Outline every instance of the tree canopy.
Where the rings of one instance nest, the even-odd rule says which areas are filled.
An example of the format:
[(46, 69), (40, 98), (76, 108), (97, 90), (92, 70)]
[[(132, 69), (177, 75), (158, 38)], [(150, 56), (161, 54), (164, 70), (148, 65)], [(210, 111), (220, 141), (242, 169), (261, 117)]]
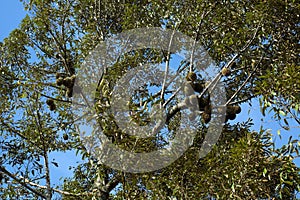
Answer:
[[(275, 148), (271, 133), (262, 128), (254, 132), (251, 128), (255, 120), (233, 122), (237, 115), (248, 115), (242, 106), (251, 104), (251, 99), (259, 99), (262, 115), (271, 115), (287, 131), (291, 121), (300, 126), (300, 80), (299, 51), (300, 5), (293, 0), (281, 1), (213, 1), (207, 0), (169, 1), (45, 0), (21, 0), (28, 14), (14, 31), (0, 43), (0, 93), (1, 103), (0, 132), (0, 198), (5, 199), (216, 199), (296, 199), (300, 189), (299, 167), (293, 163), (299, 155), (299, 140), (296, 132), (283, 147)], [(78, 123), (84, 120), (74, 114), (74, 107), (89, 107), (90, 111), (85, 117), (85, 123), (94, 120), (96, 126), (110, 143), (127, 152), (140, 153), (158, 151), (168, 148), (175, 137), (179, 143), (190, 144), (183, 152), (170, 152), (179, 158), (160, 169), (136, 173), (114, 168), (106, 164), (94, 153), (97, 149), (87, 147)], [(144, 28), (156, 28), (173, 33), (181, 33), (201, 45), (201, 52), (193, 46), (188, 58), (178, 59), (178, 53), (167, 49), (147, 47), (129, 50), (121, 55), (106, 54), (105, 59), (114, 59), (109, 63), (93, 63), (85, 74), (80, 73), (97, 46), (123, 33)], [(49, 160), (50, 153), (73, 151), (82, 157), (82, 163), (74, 168), (72, 177), (64, 177), (63, 185), (55, 186), (50, 177), (50, 165), (60, 167), (59, 163)], [(128, 112), (124, 120), (141, 127), (150, 126), (154, 134), (143, 138), (128, 133), (137, 130), (116, 122), (118, 116), (111, 108), (123, 110), (117, 106), (125, 99)], [(121, 78), (138, 69), (145, 84), (138, 88), (126, 88), (126, 79)], [(205, 139), (216, 132), (213, 125), (215, 117), (222, 120), (221, 132), (216, 144), (207, 143)], [(187, 126), (192, 126), (195, 133), (193, 141), (181, 141), (181, 136)], [(225, 98), (218, 107), (212, 103), (219, 94), (218, 83), (224, 87)], [(168, 42), (180, 49), (184, 49), (184, 41), (171, 36)], [(205, 72), (207, 59), (213, 62), (214, 78)], [(118, 88), (131, 96), (129, 100), (116, 96), (114, 92)], [(161, 108), (165, 114), (157, 114), (153, 124), (152, 110), (157, 107)], [(142, 165), (156, 160), (156, 156), (130, 165)], [(161, 80), (153, 83), (142, 73), (152, 73), (154, 77)], [(210, 58), (198, 61), (196, 55), (205, 52)], [(142, 67), (148, 65), (163, 66), (164, 70)], [(203, 156), (203, 147), (211, 145), (211, 151)], [(97, 83), (93, 82), (90, 76), (97, 77)], [(96, 91), (88, 91), (92, 84)], [(98, 75), (93, 69), (101, 68)], [(85, 97), (86, 90), (93, 94)], [(95, 57), (96, 62), (104, 59)]]

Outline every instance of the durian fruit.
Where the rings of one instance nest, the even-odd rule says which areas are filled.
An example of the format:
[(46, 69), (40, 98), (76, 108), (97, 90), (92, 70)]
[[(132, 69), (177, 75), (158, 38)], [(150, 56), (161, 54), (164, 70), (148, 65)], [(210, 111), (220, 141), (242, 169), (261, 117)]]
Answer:
[(204, 110), (205, 113), (210, 114), (211, 114), (212, 110), (212, 108), (210, 104), (206, 104), (208, 105), (205, 105)]
[(63, 134), (63, 138), (64, 140), (68, 140), (68, 138), (69, 138), (67, 134), (65, 134), (67, 133)]
[(233, 106), (229, 105), (231, 106), (227, 106), (227, 110), (226, 113), (231, 114), (239, 114), (241, 111), (241, 107), (237, 105), (238, 106)]
[(51, 110), (49, 111), (53, 111), (56, 110), (56, 105), (54, 104), (52, 105), (51, 105), (49, 109)]
[(239, 106), (227, 106), (226, 115), (226, 121), (231, 120), (233, 120), (237, 117), (235, 116), (241, 112), (241, 107)]
[(60, 77), (56, 79), (56, 82), (57, 86), (61, 86), (63, 84), (64, 80), (62, 77)]
[(54, 104), (54, 100), (52, 99), (47, 99), (46, 102), (47, 105), (50, 106)]
[(197, 82), (193, 84), (192, 85), (192, 86), (194, 90), (195, 91), (199, 93), (201, 93), (204, 89), (205, 85), (201, 83)]
[(67, 76), (65, 74), (57, 72), (56, 75), (56, 79), (61, 78), (59, 77), (64, 78)]
[(62, 83), (65, 87), (70, 88), (72, 88), (74, 84), (74, 79), (71, 77), (67, 77), (65, 78), (64, 78)]
[(192, 72), (189, 72), (186, 77), (187, 81), (189, 81), (194, 82), (197, 78), (197, 77), (196, 73)]
[(51, 99), (47, 99), (46, 103), (49, 107), (50, 111), (54, 111), (56, 108), (56, 106), (53, 100)]
[(229, 120), (234, 120), (236, 116), (235, 112), (234, 107), (230, 105), (231, 106), (227, 106), (226, 111), (226, 116), (225, 121), (227, 122)]
[(209, 123), (211, 119), (211, 115), (207, 113), (203, 112), (201, 115), (203, 122), (207, 124), (208, 123)]
[(235, 114), (239, 114), (241, 111), (241, 107), (237, 105), (238, 106), (233, 106), (233, 107)]
[(230, 105), (228, 107), (227, 105), (226, 113), (227, 115), (231, 115), (235, 114), (235, 110), (234, 106)]
[(226, 123), (228, 120), (234, 120), (236, 118), (236, 114), (230, 113), (232, 114), (227, 114), (225, 119)]
[(73, 93), (73, 88), (67, 88), (66, 92), (66, 96), (70, 98), (72, 97)]
[(200, 111), (204, 111), (205, 106), (209, 104), (209, 99), (204, 97), (200, 98), (201, 99), (198, 98), (199, 109)]
[(231, 73), (230, 69), (226, 67), (224, 67), (221, 71), (222, 75), (225, 76), (229, 76)]
[(61, 76), (61, 75), (58, 71), (56, 74), (56, 79), (60, 78)]

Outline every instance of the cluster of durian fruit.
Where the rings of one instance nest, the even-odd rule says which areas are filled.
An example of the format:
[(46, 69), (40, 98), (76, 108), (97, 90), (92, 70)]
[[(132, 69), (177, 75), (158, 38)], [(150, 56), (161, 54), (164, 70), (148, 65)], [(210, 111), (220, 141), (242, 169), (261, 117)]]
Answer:
[[(60, 87), (63, 86), (64, 86), (66, 93), (66, 97), (70, 98), (73, 96), (73, 92), (79, 93), (81, 90), (82, 89), (78, 86), (74, 85), (75, 83), (75, 81), (76, 75), (68, 76), (66, 74), (62, 73), (56, 73), (56, 85)], [(53, 99), (47, 99), (46, 103), (51, 111), (53, 111), (57, 108), (56, 107), (55, 103)]]
[[(201, 94), (204, 90), (206, 86), (203, 80), (198, 81), (196, 73), (192, 72), (189, 72), (186, 77), (186, 81), (184, 87), (184, 92), (187, 97), (185, 99), (185, 104), (188, 106), (194, 105), (195, 106), (198, 102), (198, 107), (201, 114), (201, 118), (202, 120), (205, 124), (209, 123), (211, 119), (212, 107), (210, 101), (210, 96), (208, 92), (206, 92), (200, 99), (195, 93), (195, 92)], [(231, 120), (235, 120), (237, 113), (238, 115), (241, 111), (241, 107), (237, 105), (228, 105), (226, 108), (226, 114), (225, 121)], [(226, 76), (230, 75), (230, 71), (227, 67), (226, 69), (223, 68), (222, 72), (221, 70), (222, 75)], [(190, 120), (194, 120), (197, 116), (197, 112), (193, 112), (189, 115)]]
[(60, 73), (56, 73), (56, 82), (57, 86), (61, 86), (63, 85), (66, 89), (66, 96), (70, 98), (71, 96), (72, 98), (73, 93), (73, 89), (75, 81), (76, 76), (75, 75), (69, 76), (64, 75), (66, 74)]
[(49, 107), (50, 110), (53, 111), (57, 108), (56, 107), (55, 103), (53, 99), (48, 99), (47, 98), (46, 103)]

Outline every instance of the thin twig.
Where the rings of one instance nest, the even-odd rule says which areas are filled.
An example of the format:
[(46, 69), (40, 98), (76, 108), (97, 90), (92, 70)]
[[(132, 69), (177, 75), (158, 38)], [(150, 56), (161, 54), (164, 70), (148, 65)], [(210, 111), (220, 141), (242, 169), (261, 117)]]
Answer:
[(171, 55), (170, 50), (172, 45), (173, 39), (175, 33), (175, 29), (174, 29), (171, 36), (168, 48), (168, 53), (166, 61), (165, 70), (164, 78), (162, 86), (161, 97), (162, 102), (164, 102), (164, 97), (165, 89), (166, 89), (165, 87), (167, 79), (169, 73), (170, 57), (170, 53)]
[(247, 97), (247, 98), (232, 102), (227, 105), (234, 105), (242, 103), (247, 101), (250, 100), (256, 96), (253, 95), (249, 97)]
[(262, 55), (259, 61), (256, 65), (256, 66), (252, 72), (251, 73), (246, 79), (236, 92), (232, 95), (226, 103), (225, 106), (227, 106), (235, 97), (241, 90), (246, 84), (249, 80), (254, 74), (258, 68), (260, 63), (264, 56), (265, 55)]
[(163, 105), (164, 108), (176, 95), (177, 95), (180, 90), (181, 90), (182, 86), (180, 86), (171, 96)]
[(23, 183), (22, 179), (17, 178), (14, 174), (11, 173), (3, 167), (1, 165), (0, 167), (0, 171), (2, 172), (17, 182), (25, 188), (32, 192), (38, 196), (44, 198), (42, 199), (46, 199), (46, 196), (45, 198), (44, 194), (41, 193), (30, 187), (24, 182)]
[(191, 52), (190, 62), (191, 64), (190, 63), (190, 67), (189, 71), (192, 72), (193, 70), (194, 55), (195, 51), (195, 47), (200, 35), (200, 31), (203, 21), (204, 17), (208, 15), (212, 10), (213, 9), (209, 10), (206, 14), (205, 12), (202, 13), (200, 21), (196, 31), (196, 35), (195, 39), (193, 43), (192, 54)]
[(261, 26), (260, 26), (263, 20), (263, 18), (259, 23), (253, 35), (253, 36), (240, 51), (240, 53), (244, 52), (250, 45), (254, 40), (257, 34), (259, 29)]

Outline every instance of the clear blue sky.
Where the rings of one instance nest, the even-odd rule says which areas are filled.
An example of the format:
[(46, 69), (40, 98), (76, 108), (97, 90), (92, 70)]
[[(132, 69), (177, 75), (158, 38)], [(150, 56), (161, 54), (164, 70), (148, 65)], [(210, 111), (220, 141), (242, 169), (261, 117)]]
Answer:
[(16, 28), (21, 21), (24, 16), (25, 16), (25, 12), (23, 9), (22, 3), (20, 1), (16, 0), (0, 0), (0, 41), (1, 41), (6, 37), (7, 37), (12, 30)]
[[(291, 123), (291, 129), (292, 130), (288, 131), (281, 129), (277, 122), (269, 117), (264, 117), (261, 115), (258, 102), (255, 100), (252, 107), (249, 107), (248, 104), (243, 105), (243, 112), (239, 115), (235, 121), (245, 120), (250, 117), (254, 119), (254, 123), (253, 130), (259, 131), (260, 126), (263, 125), (265, 129), (270, 129), (274, 136), (275, 141), (277, 146), (278, 147), (287, 142), (290, 135), (293, 135), (294, 140), (295, 139), (299, 138), (299, 126), (295, 123)], [(22, 3), (18, 0), (0, 0), (0, 41), (7, 37), (13, 29), (17, 28), (22, 19), (26, 14), (23, 8)], [(52, 178), (54, 183), (59, 183), (59, 177), (63, 176), (67, 176), (72, 175), (68, 169), (69, 165), (74, 165), (79, 159), (75, 157), (74, 153), (70, 152), (68, 153), (59, 153), (51, 154), (51, 158), (55, 158), (59, 164), (58, 168), (52, 166), (51, 171)], [(281, 141), (277, 135), (277, 130), (280, 129), (283, 138)], [(296, 162), (299, 167), (300, 164), (300, 158)], [(248, 110), (251, 112), (248, 114)], [(272, 116), (272, 112), (271, 114), (268, 116)]]

